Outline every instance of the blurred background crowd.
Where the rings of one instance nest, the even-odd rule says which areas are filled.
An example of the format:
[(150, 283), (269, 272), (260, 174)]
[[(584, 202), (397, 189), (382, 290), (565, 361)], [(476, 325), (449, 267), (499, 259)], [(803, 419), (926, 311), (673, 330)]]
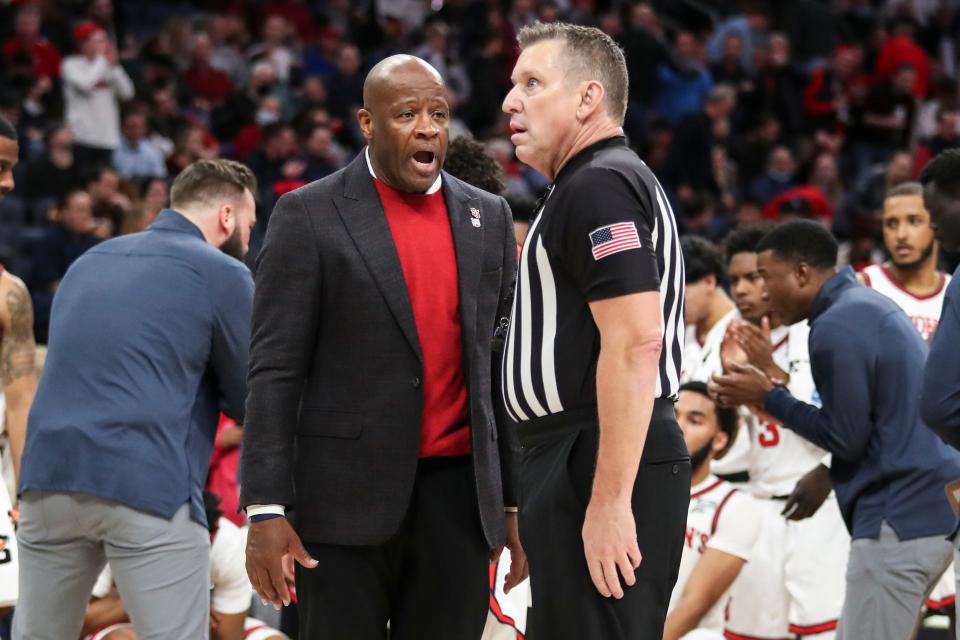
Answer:
[(9, 0), (0, 3), (0, 112), (17, 125), (22, 144), (15, 191), (0, 204), (0, 259), (26, 280), (34, 298), (37, 339), (44, 343), (53, 293), (70, 263), (87, 248), (107, 237), (144, 229), (166, 203), (169, 181), (196, 158), (229, 157), (248, 163), (260, 182), (258, 227), (250, 256), (251, 264), (277, 196), (343, 167), (364, 145), (355, 117), (366, 71), (384, 56), (407, 51), (431, 62), (446, 78), (456, 113), (450, 136), (467, 135), (483, 142), (505, 170), (507, 195), (521, 220), (547, 181), (515, 160), (501, 104), (516, 55), (515, 32), (533, 21), (563, 20), (598, 26), (623, 45), (631, 76), (626, 128), (629, 140), (664, 183), (685, 232), (717, 240), (738, 225), (790, 215), (824, 220), (843, 243), (843, 262), (859, 265), (875, 261), (881, 248), (879, 214), (885, 188), (913, 178), (931, 155), (960, 143), (960, 110), (956, 80), (960, 4), (951, 0), (794, 0), (786, 3), (757, 0), (310, 0)]

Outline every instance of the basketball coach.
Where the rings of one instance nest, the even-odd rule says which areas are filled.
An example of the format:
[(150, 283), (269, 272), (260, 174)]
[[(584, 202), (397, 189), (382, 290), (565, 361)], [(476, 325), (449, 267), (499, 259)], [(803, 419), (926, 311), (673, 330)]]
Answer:
[[(256, 270), (247, 420), (244, 426), (241, 501), (251, 519), (246, 568), (259, 595), (276, 606), (290, 601), (281, 573), (281, 556), (290, 554), (298, 560), (296, 579), (301, 638), (340, 640), (383, 640), (389, 622), (391, 640), (436, 638), (479, 639), (486, 619), (490, 553), (505, 542), (522, 559), (517, 530), (510, 432), (495, 420), (491, 374), (495, 331), (508, 314), (517, 267), (511, 213), (505, 201), (441, 172), (447, 146), (450, 111), (438, 71), (418, 58), (398, 54), (378, 63), (367, 75), (358, 123), (369, 145), (347, 168), (281, 197), (273, 211)], [(513, 584), (523, 579), (524, 560), (508, 580)]]
[(535, 217), (523, 246), (516, 295), (505, 350), (503, 383), (507, 406), (523, 445), (520, 520), (524, 546), (529, 556), (533, 604), (526, 629), (530, 640), (660, 638), (672, 588), (677, 578), (688, 506), (691, 468), (672, 400), (677, 396), (683, 331), (683, 266), (673, 214), (657, 179), (627, 144), (622, 129), (627, 97), (627, 72), (622, 51), (601, 30), (559, 23), (535, 24), (518, 33), (522, 52), (512, 73), (513, 87), (504, 101), (518, 158), (554, 181)]

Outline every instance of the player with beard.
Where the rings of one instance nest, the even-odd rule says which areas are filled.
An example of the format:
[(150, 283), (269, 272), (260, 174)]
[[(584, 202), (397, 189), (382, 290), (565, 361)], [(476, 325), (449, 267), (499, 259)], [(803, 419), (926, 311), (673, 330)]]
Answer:
[(884, 243), (891, 258), (882, 264), (867, 266), (860, 275), (862, 283), (889, 297), (903, 309), (914, 323), (925, 341), (931, 341), (938, 325), (947, 285), (951, 277), (937, 269), (939, 248), (931, 224), (930, 214), (924, 206), (922, 184), (908, 181), (888, 190), (884, 201), (882, 218)]
[(761, 529), (762, 511), (756, 500), (710, 472), (711, 461), (726, 453), (737, 431), (738, 417), (734, 409), (719, 407), (708, 394), (706, 384), (701, 382), (687, 382), (680, 387), (676, 410), (686, 445), (691, 454), (691, 496), (678, 579), (673, 591), (664, 628), (663, 640), (721, 640), (728, 590), (750, 558)]

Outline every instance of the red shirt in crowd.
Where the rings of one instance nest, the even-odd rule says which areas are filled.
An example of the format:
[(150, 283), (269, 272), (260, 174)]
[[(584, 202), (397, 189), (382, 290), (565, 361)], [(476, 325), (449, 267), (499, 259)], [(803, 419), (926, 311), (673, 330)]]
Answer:
[(464, 373), (459, 304), (458, 272), (451, 228), (442, 188), (431, 194), (413, 194), (400, 192), (375, 179), (376, 185), (397, 250), (412, 308), (423, 359), (422, 391), (423, 399), (420, 457), (466, 455), (471, 451), (467, 393)]
[(879, 79), (884, 80), (892, 78), (900, 65), (911, 65), (916, 71), (916, 82), (914, 88), (914, 97), (921, 98), (926, 96), (929, 78), (929, 61), (925, 51), (907, 35), (899, 35), (888, 39), (883, 43), (878, 56), (876, 67), (876, 73)]
[(44, 38), (39, 38), (30, 43), (26, 43), (18, 37), (13, 37), (5, 42), (3, 46), (3, 55), (4, 61), (7, 65), (11, 64), (15, 55), (20, 52), (26, 52), (33, 62), (33, 77), (38, 78), (43, 77), (56, 78), (60, 76), (61, 56), (58, 50)]

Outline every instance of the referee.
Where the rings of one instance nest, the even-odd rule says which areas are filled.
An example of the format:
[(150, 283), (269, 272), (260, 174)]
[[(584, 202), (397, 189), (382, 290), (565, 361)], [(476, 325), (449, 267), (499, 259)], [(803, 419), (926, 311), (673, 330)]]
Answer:
[(691, 466), (672, 403), (678, 391), (683, 329), (683, 266), (674, 217), (658, 181), (625, 142), (622, 129), (627, 97), (627, 70), (622, 52), (608, 36), (596, 29), (557, 23), (535, 23), (518, 33), (521, 54), (512, 75), (513, 87), (504, 102), (518, 159), (554, 180), (524, 242), (511, 323), (506, 341), (502, 385), (508, 414), (517, 424), (522, 447), (520, 526), (529, 560), (533, 603), (527, 629), (530, 640), (659, 638), (680, 561), (689, 496)]

